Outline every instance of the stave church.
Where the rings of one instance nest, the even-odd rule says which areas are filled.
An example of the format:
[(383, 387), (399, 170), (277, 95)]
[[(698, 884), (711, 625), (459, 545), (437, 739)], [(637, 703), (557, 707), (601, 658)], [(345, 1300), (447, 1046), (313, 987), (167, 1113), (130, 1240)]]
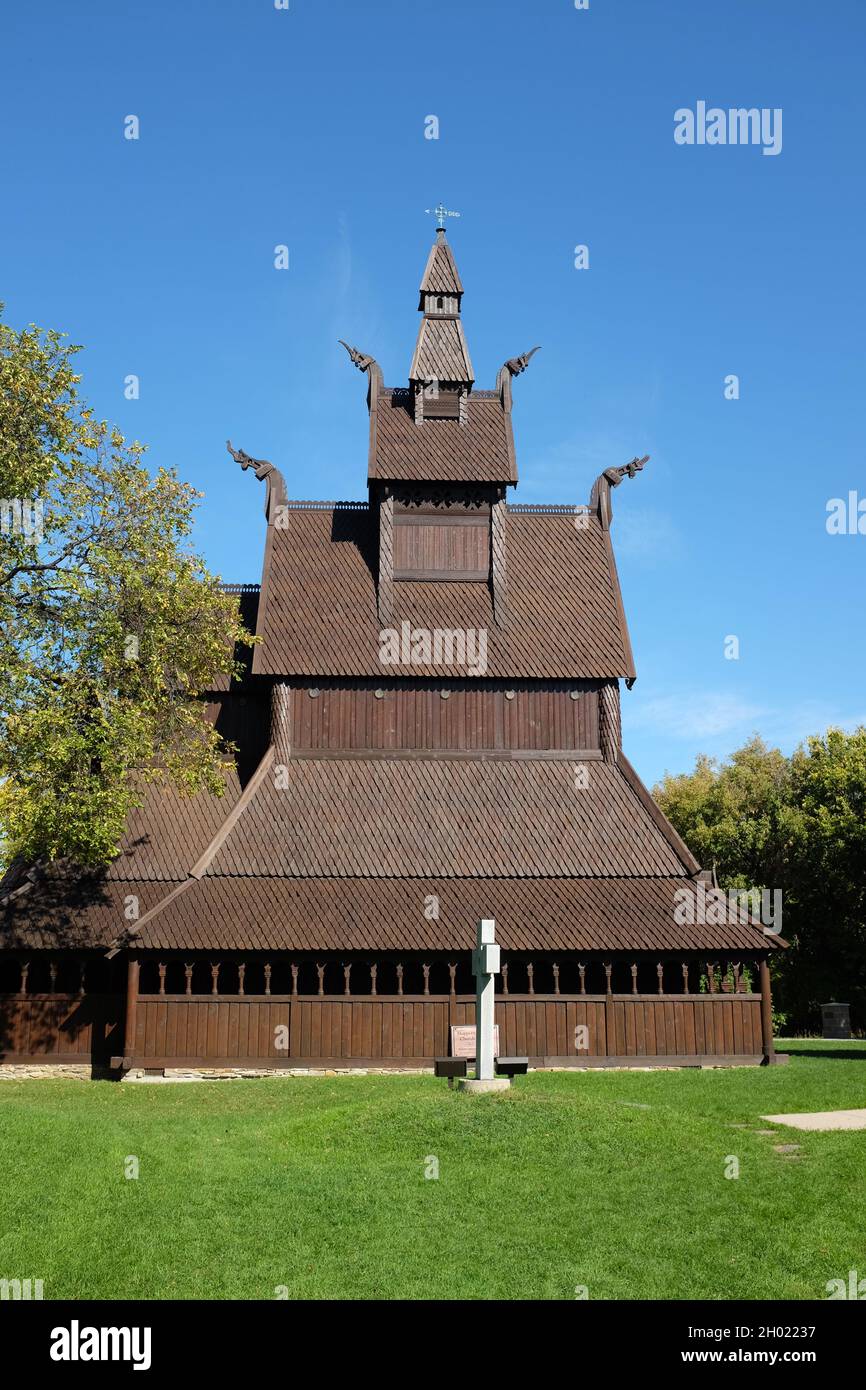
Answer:
[(97, 875), (65, 863), (11, 868), (0, 888), (0, 1064), (78, 1064), (117, 1078), (133, 1070), (428, 1067), (449, 1052), (452, 1027), (475, 1021), (471, 956), (478, 919), (493, 918), (503, 955), (495, 1006), (502, 1053), (528, 1056), (532, 1067), (758, 1064), (774, 1061), (769, 960), (784, 943), (751, 913), (682, 913), (683, 899), (704, 902), (713, 882), (654, 802), (621, 747), (620, 702), (637, 677), (613, 549), (613, 502), (643, 481), (644, 457), (602, 472), (585, 503), (520, 505), (513, 413), (519, 382), (536, 349), (507, 360), (487, 387), (477, 387), (462, 318), (464, 288), (443, 226), (439, 226), (421, 278), (418, 333), (405, 381), (388, 387), (375, 357), (347, 343), (347, 365), (360, 371), (368, 413), (366, 497), (348, 502), (297, 499), (277, 467), (228, 444), (239, 507), (265, 504), (260, 582), (230, 584), (249, 629), (258, 635), (241, 677), (203, 695), (206, 716), (236, 749), (222, 797), (146, 787), (115, 862)]

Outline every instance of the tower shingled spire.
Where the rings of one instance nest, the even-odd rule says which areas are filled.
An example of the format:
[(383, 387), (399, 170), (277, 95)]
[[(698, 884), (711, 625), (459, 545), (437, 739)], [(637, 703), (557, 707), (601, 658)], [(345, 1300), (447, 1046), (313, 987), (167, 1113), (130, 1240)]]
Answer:
[(417, 390), (428, 388), (431, 382), (448, 391), (469, 392), (474, 382), (474, 376), (460, 316), (463, 288), (452, 251), (447, 241), (444, 227), (439, 227), (428, 257), (420, 288), (419, 310), (423, 315), (409, 373), (410, 381)]

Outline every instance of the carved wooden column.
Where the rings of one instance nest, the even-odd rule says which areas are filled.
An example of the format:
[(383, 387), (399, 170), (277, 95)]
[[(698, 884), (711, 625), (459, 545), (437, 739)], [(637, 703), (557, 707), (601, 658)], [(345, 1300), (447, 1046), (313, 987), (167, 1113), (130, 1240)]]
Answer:
[(184, 968), (185, 982), (185, 995), (189, 997), (192, 993), (193, 964), (185, 964)]
[(762, 1051), (764, 1064), (774, 1063), (776, 1059), (773, 1036), (771, 987), (770, 974), (766, 957), (761, 957), (759, 971), (761, 998)]
[(620, 703), (619, 683), (615, 680), (605, 682), (599, 693), (599, 738), (603, 757), (606, 762), (616, 762), (621, 748)]
[(491, 582), (493, 599), (494, 619), (497, 626), (501, 627), (505, 625), (507, 617), (506, 524), (507, 506), (504, 495), (492, 503), (490, 518), (491, 552)]
[(139, 991), (140, 964), (137, 956), (130, 955), (128, 959), (126, 1007), (124, 1039), (124, 1067), (128, 1068), (133, 1062), (136, 1041), (137, 1010)]
[(605, 1037), (606, 1055), (611, 1056), (617, 1056), (615, 1017), (615, 1009), (612, 991), (612, 963), (604, 964), (605, 980)]
[(393, 556), (394, 500), (387, 487), (379, 503), (379, 572), (378, 595), (378, 614), (380, 623), (390, 625), (393, 614), (393, 573), (394, 569)]
[(291, 757), (291, 713), (292, 689), (286, 682), (275, 682), (271, 690), (270, 737), (274, 750), (274, 756), (276, 764), (285, 764)]

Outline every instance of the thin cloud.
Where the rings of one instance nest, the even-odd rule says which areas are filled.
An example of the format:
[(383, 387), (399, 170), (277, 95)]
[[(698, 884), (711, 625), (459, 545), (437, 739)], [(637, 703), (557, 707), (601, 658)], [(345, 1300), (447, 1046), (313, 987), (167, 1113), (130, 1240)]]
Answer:
[(682, 692), (635, 703), (635, 709), (628, 708), (626, 717), (629, 728), (637, 730), (648, 730), (682, 739), (709, 738), (740, 731), (751, 733), (757, 722), (773, 712), (764, 707), (745, 701), (733, 696), (716, 692)]

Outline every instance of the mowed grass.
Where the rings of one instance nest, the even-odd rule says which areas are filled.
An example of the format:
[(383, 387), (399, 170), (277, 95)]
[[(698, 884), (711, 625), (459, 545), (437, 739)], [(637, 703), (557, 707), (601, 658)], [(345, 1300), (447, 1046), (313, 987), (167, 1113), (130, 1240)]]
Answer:
[[(855, 1268), (866, 1277), (866, 1132), (758, 1134), (761, 1113), (866, 1106), (866, 1043), (791, 1043), (788, 1067), (667, 1072), (538, 1073), (517, 1081), (508, 1096), (467, 1097), (426, 1076), (341, 1076), (151, 1085), (60, 1081), (0, 1082), (0, 1277), (43, 1278), (45, 1298), (272, 1299), (283, 1285), (291, 1298), (570, 1299), (585, 1285), (591, 1298), (813, 1299), (826, 1297), (825, 1284)], [(774, 1143), (799, 1143), (796, 1157), (777, 1154)], [(129, 1155), (140, 1162), (136, 1181), (124, 1176)], [(724, 1177), (732, 1156), (739, 1160), (739, 1178)], [(424, 1177), (436, 1159), (439, 1179)]]

